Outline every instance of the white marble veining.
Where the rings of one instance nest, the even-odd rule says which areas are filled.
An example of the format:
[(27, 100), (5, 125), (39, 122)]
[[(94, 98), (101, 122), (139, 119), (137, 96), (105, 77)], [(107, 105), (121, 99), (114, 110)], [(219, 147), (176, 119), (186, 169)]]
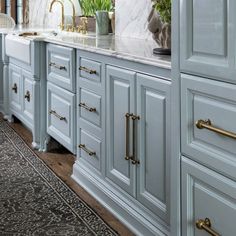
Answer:
[(151, 6), (152, 6), (151, 0), (116, 0), (116, 35), (118, 36), (127, 37), (131, 37), (143, 39), (147, 39), (152, 40), (152, 36), (150, 32), (148, 31), (147, 26), (147, 19), (149, 14), (151, 10)]
[[(48, 27), (52, 27), (57, 28), (60, 23), (61, 19), (61, 9), (59, 4), (57, 3), (53, 6), (53, 10), (51, 14), (49, 11), (49, 7), (52, 0), (30, 0), (29, 3), (29, 24), (33, 26)], [(71, 16), (72, 14), (72, 10), (71, 5), (68, 1), (64, 1), (65, 9), (65, 15)], [(76, 10), (76, 15), (80, 15), (80, 10), (78, 0), (73, 0)]]

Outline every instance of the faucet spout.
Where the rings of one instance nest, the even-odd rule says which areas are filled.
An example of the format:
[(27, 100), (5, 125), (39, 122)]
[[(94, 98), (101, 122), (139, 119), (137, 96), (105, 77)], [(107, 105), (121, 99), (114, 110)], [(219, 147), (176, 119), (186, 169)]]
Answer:
[(71, 3), (72, 7), (73, 14), (72, 16), (73, 22), (73, 26), (72, 24), (73, 28), (72, 31), (75, 31), (76, 26), (75, 17), (75, 6), (72, 0), (67, 0)]
[(61, 16), (62, 14), (61, 25), (60, 26), (61, 30), (64, 30), (64, 22), (65, 18), (64, 13), (64, 5), (62, 1), (60, 0), (53, 0), (50, 5), (49, 10), (49, 12), (52, 12), (52, 8), (55, 3), (59, 3), (61, 6)]

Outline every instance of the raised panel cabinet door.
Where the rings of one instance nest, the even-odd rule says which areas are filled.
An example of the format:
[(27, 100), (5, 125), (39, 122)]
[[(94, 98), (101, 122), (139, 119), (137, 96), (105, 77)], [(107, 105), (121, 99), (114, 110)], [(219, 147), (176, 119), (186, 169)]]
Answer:
[[(236, 232), (236, 182), (221, 175), (195, 162), (183, 157), (182, 160), (182, 229), (182, 236), (205, 236), (209, 235), (206, 230), (210, 230), (214, 231), (215, 235), (224, 236), (233, 236)], [(205, 229), (200, 226), (205, 225)]]
[(137, 79), (137, 115), (141, 118), (138, 122), (138, 140), (137, 144), (138, 150), (138, 155), (137, 157), (140, 162), (137, 166), (137, 197), (139, 201), (151, 211), (165, 221), (169, 223), (169, 203), (170, 169), (169, 171), (171, 146), (170, 143), (170, 82), (149, 76), (138, 74)]
[(25, 71), (22, 71), (23, 87), (22, 106), (23, 104), (23, 113), (27, 120), (28, 118), (31, 123), (34, 119), (34, 115), (33, 117), (34, 111), (34, 105), (33, 107), (34, 101), (34, 93), (33, 95), (34, 87), (34, 82), (31, 74)]
[(180, 24), (180, 63), (181, 71), (215, 78), (218, 79), (230, 80), (236, 82), (236, 74), (235, 53), (236, 47), (235, 26), (236, 14), (235, 16), (236, 4), (235, 0), (181, 0), (180, 17), (181, 15)]
[(9, 78), (10, 82), (9, 89), (9, 96), (11, 109), (12, 109), (17, 112), (21, 112), (22, 108), (22, 82), (21, 69), (18, 67), (11, 64), (9, 66)]
[(130, 149), (131, 145), (128, 147), (126, 147), (126, 143), (130, 139), (130, 135), (126, 141), (126, 113), (131, 114), (135, 112), (135, 101), (134, 103), (135, 95), (135, 81), (136, 73), (131, 71), (126, 70), (110, 66), (107, 66), (107, 86), (106, 88), (107, 110), (107, 161), (106, 174), (109, 179), (125, 191), (131, 195), (135, 196), (135, 171), (136, 167), (132, 165), (130, 161), (125, 159), (126, 155), (126, 148)]

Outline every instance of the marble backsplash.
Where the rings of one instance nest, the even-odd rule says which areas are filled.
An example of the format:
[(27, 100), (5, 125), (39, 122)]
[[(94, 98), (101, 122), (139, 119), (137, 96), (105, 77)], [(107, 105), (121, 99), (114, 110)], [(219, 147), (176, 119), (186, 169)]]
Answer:
[[(116, 36), (129, 37), (143, 39), (152, 39), (152, 35), (147, 28), (147, 19), (151, 9), (151, 0), (116, 0)], [(44, 27), (54, 28), (58, 26), (60, 22), (61, 17), (60, 8), (60, 4), (55, 4), (53, 8), (53, 13), (49, 13), (49, 7), (51, 0), (29, 0), (29, 19), (30, 25)], [(71, 7), (68, 1), (64, 0), (65, 4), (65, 15), (71, 15)], [(77, 16), (80, 12), (78, 0), (74, 0), (76, 7)]]
[(152, 39), (152, 34), (148, 31), (147, 26), (147, 20), (149, 13), (150, 13), (152, 4), (151, 5), (151, 0), (116, 0), (116, 35), (120, 36), (137, 38), (144, 39)]

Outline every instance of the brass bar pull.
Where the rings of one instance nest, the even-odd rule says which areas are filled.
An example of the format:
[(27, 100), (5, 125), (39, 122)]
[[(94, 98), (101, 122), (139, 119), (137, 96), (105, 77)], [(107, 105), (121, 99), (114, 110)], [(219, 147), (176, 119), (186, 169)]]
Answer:
[(30, 102), (30, 93), (27, 89), (25, 96), (24, 95), (25, 99), (27, 99), (28, 102)]
[(64, 66), (57, 65), (56, 63), (50, 62), (49, 65), (50, 66), (60, 70), (66, 70), (66, 67)]
[(96, 108), (92, 108), (86, 105), (86, 104), (82, 102), (78, 105), (81, 107), (89, 111), (90, 112), (96, 112)]
[(236, 133), (235, 133), (218, 128), (213, 126), (211, 120), (209, 119), (207, 120), (198, 120), (196, 123), (196, 127), (199, 129), (204, 129), (204, 128), (217, 133), (225, 136), (231, 138), (236, 139)]
[(220, 236), (220, 234), (219, 234), (215, 231), (212, 229), (211, 228), (211, 223), (210, 219), (206, 218), (204, 219), (206, 220), (201, 219), (197, 220), (196, 223), (196, 227), (200, 230), (204, 230), (208, 233), (213, 236)]
[(129, 135), (130, 127), (130, 122), (129, 124), (130, 116), (131, 118), (133, 114), (126, 113), (125, 117), (126, 119), (126, 153), (125, 160), (129, 160), (131, 159), (129, 151), (130, 141), (130, 133)]
[(90, 156), (95, 156), (96, 154), (96, 152), (90, 151), (90, 150), (86, 148), (85, 144), (80, 144), (78, 147), (83, 150)]
[(140, 164), (140, 161), (136, 159), (136, 135), (137, 137), (136, 132), (136, 120), (140, 120), (140, 117), (135, 115), (132, 115), (133, 127), (133, 154), (131, 158), (132, 162), (133, 165), (138, 164)]
[(79, 69), (81, 71), (83, 71), (90, 74), (97, 74), (96, 70), (92, 70), (82, 66), (80, 66)]
[(50, 110), (49, 113), (53, 115), (59, 119), (60, 120), (66, 120), (66, 117), (63, 117), (59, 115), (56, 111), (52, 110)]
[(15, 82), (12, 88), (12, 89), (16, 94), (17, 92), (17, 84)]

